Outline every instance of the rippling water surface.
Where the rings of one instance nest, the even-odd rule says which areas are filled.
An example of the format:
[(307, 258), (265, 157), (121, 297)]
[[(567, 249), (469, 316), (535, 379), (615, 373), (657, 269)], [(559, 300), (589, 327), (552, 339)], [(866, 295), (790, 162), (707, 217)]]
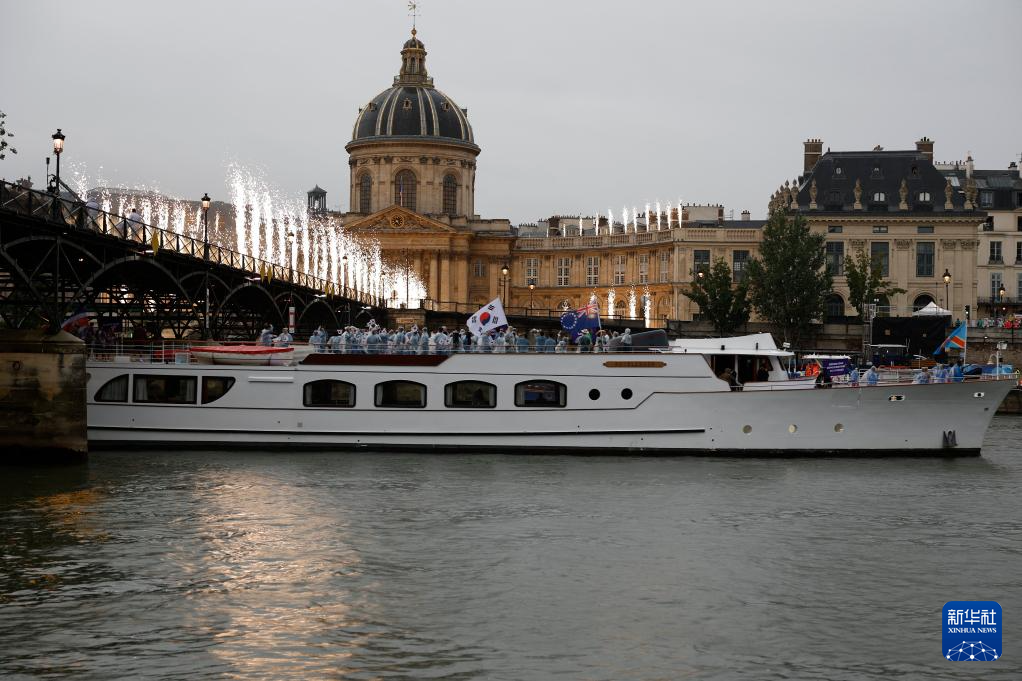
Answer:
[[(0, 469), (0, 678), (487, 679), (696, 679), (1022, 678), (1022, 418), (997, 417), (981, 459), (738, 459), (354, 454), (96, 453), (84, 467)], [(996, 663), (949, 663), (941, 657), (941, 607), (946, 600), (999, 600), (1005, 612), (1004, 657)]]

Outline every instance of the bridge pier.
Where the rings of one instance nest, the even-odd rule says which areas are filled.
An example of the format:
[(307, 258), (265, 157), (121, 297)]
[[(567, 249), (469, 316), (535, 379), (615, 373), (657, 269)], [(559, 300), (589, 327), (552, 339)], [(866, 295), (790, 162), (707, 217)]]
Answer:
[(83, 341), (63, 331), (51, 336), (42, 331), (24, 330), (0, 330), (0, 463), (34, 463), (81, 462), (87, 455), (86, 384), (86, 350)]

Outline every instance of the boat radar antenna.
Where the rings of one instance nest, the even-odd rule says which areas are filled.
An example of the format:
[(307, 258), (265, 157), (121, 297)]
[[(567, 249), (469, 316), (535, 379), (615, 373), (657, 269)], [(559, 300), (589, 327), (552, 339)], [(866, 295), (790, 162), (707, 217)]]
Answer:
[(413, 36), (417, 33), (416, 28), (416, 21), (418, 14), (418, 2), (414, 1), (409, 1), (408, 4), (409, 16), (411, 16), (413, 20), (413, 24), (412, 31)]

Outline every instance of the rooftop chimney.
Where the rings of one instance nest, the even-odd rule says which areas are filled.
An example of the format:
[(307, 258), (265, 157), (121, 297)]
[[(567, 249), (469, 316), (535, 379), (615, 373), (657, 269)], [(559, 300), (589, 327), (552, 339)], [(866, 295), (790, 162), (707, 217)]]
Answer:
[(970, 151), (966, 160), (965, 166), (966, 168), (966, 178), (973, 178), (974, 166), (974, 161), (971, 155)]
[(924, 135), (923, 137), (916, 142), (916, 147), (917, 151), (925, 156), (928, 161), (933, 162), (934, 154), (934, 142)]
[(751, 214), (749, 210), (743, 210), (741, 214), (741, 220), (744, 221), (750, 221), (751, 219)]
[(804, 173), (807, 174), (812, 170), (822, 155), (823, 145), (821, 139), (815, 138), (810, 138), (804, 142)]

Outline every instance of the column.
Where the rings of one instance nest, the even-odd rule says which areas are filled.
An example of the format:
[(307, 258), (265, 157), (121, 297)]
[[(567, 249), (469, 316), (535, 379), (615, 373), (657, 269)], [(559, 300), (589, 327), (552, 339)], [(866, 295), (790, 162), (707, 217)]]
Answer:
[(429, 295), (434, 301), (439, 301), (439, 286), (440, 278), (439, 273), (440, 261), (438, 252), (433, 252), (431, 256), (430, 276), (428, 285)]
[(442, 253), (440, 259), (440, 269), (438, 273), (439, 277), (439, 288), (441, 299), (448, 303), (455, 302), (451, 290), (451, 270), (450, 255), (447, 253)]

